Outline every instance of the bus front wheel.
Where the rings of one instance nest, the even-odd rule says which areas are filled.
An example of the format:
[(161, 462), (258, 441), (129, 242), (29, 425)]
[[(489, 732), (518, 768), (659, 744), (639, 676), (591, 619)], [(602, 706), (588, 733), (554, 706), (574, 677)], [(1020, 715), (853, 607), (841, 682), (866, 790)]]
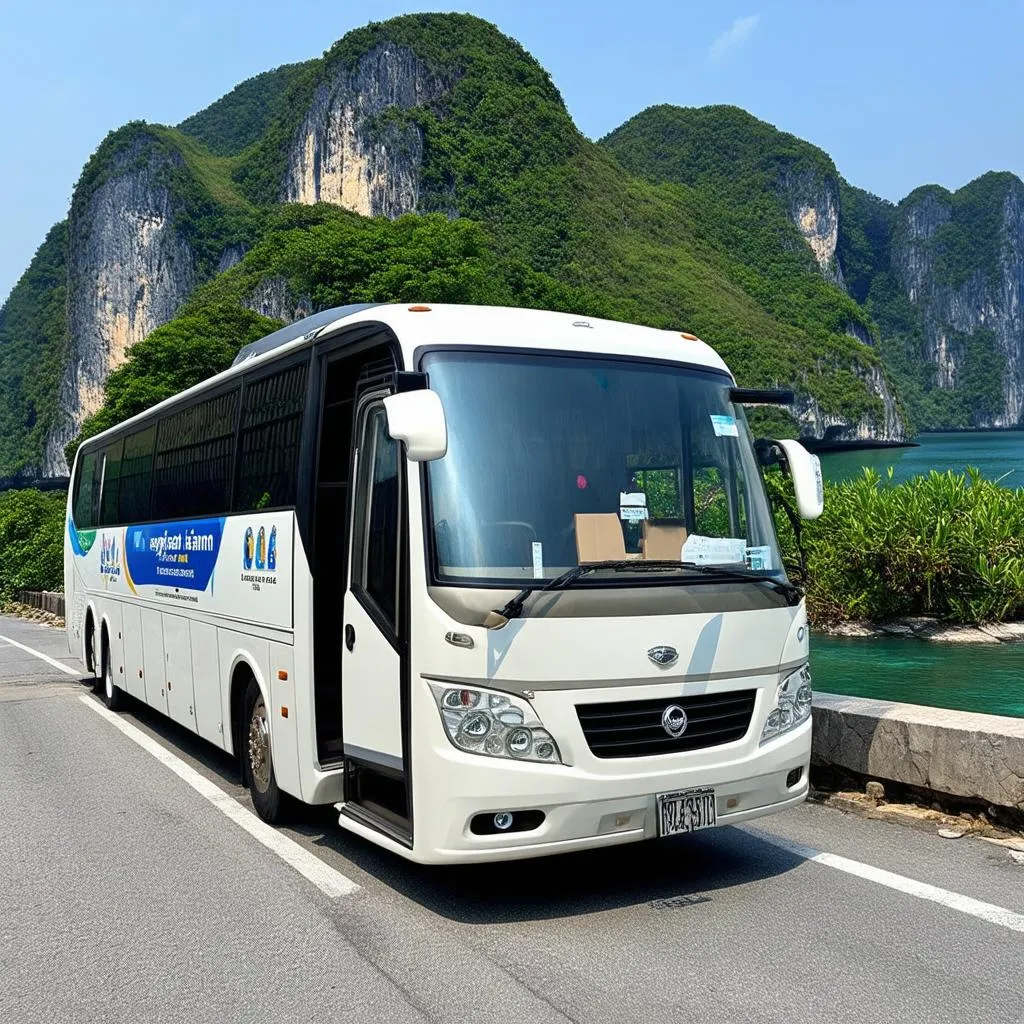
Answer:
[(283, 794), (277, 784), (273, 766), (270, 730), (269, 713), (262, 694), (255, 679), (250, 679), (247, 687), (245, 703), (246, 712), (243, 756), (242, 760), (246, 783), (255, 809), (260, 818), (272, 825), (282, 820), (285, 802)]

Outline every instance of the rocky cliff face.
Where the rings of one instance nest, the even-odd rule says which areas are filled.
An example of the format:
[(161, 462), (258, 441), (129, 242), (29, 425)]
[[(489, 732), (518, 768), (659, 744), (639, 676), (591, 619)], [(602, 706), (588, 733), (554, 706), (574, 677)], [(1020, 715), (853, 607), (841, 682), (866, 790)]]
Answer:
[(367, 216), (396, 217), (417, 209), (424, 140), (419, 126), (402, 117), (400, 112), (433, 103), (445, 89), (445, 85), (409, 48), (383, 42), (364, 55), (352, 70), (341, 65), (330, 79), (320, 84), (291, 147), (282, 200), (303, 203), (329, 202)]
[(248, 309), (267, 317), (282, 320), (286, 325), (307, 317), (313, 312), (313, 304), (309, 295), (294, 295), (286, 277), (275, 275), (263, 279), (259, 284), (246, 298), (244, 304)]
[(60, 384), (58, 417), (46, 440), (44, 468), (45, 475), (65, 475), (68, 471), (63, 448), (77, 433), (85, 417), (101, 407), (106, 376), (124, 361), (128, 348), (158, 326), (170, 320), (195, 285), (192, 253), (185, 239), (173, 228), (173, 203), (167, 187), (157, 184), (161, 170), (181, 158), (152, 148), (142, 134), (114, 156), (102, 182), (89, 196), (74, 201), (69, 220), (68, 299), (69, 353)]
[[(934, 187), (913, 194), (898, 208), (890, 257), (891, 266), (907, 298), (921, 313), (924, 341), (923, 357), (935, 364), (937, 387), (954, 390), (964, 386), (968, 338), (985, 328), (1004, 362), (1001, 409), (976, 414), (975, 427), (1010, 427), (1024, 423), (1024, 195), (1024, 183), (1011, 175), (991, 175), (977, 181), (955, 195)], [(977, 238), (981, 231), (993, 237)], [(965, 241), (972, 249), (965, 253)]]
[(787, 205), (790, 218), (811, 250), (823, 275), (833, 283), (843, 287), (842, 273), (836, 254), (839, 231), (839, 186), (837, 178), (809, 170), (784, 170), (780, 176), (779, 190)]
[(864, 440), (881, 438), (889, 440), (903, 440), (907, 437), (906, 428), (895, 395), (886, 377), (878, 366), (865, 369), (857, 368), (858, 375), (864, 380), (870, 392), (880, 400), (882, 405), (882, 417), (863, 415), (858, 421), (851, 423), (848, 417), (824, 411), (815, 397), (797, 391), (793, 407), (793, 413), (799, 423), (802, 436), (834, 440)]

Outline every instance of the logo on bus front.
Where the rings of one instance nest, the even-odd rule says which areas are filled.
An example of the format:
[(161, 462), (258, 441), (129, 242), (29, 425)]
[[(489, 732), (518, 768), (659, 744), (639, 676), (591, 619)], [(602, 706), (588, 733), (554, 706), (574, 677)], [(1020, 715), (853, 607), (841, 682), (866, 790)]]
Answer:
[(268, 537), (265, 526), (261, 525), (255, 533), (252, 526), (247, 527), (244, 535), (242, 559), (243, 567), (241, 578), (243, 582), (250, 582), (254, 590), (259, 590), (262, 583), (276, 583), (277, 559), (277, 525), (272, 526)]

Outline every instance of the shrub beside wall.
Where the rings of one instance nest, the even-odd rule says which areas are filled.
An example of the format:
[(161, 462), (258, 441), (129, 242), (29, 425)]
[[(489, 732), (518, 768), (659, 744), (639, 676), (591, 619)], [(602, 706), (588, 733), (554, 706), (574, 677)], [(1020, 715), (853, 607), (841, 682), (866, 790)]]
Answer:
[[(802, 524), (802, 532), (807, 558), (807, 596), (810, 621), (820, 623), (849, 619), (882, 620), (905, 616), (931, 615), (961, 624), (1024, 618), (1024, 489), (1004, 488), (969, 468), (963, 474), (935, 472), (897, 484), (868, 469), (857, 480), (826, 486), (824, 513), (819, 520)], [(776, 519), (787, 559), (796, 561), (795, 539), (788, 519), (777, 508)], [(775, 499), (785, 492), (778, 473), (769, 473), (769, 489)]]

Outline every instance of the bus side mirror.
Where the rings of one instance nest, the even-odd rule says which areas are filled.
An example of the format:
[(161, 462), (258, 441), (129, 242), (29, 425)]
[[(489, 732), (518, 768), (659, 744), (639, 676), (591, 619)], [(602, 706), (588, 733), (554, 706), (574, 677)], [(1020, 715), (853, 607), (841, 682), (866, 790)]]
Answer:
[(394, 439), (404, 443), (408, 458), (414, 462), (432, 461), (443, 457), (447, 450), (447, 430), (445, 414), (441, 401), (436, 392), (425, 388), (391, 395), (383, 400), (387, 421), (388, 434)]
[(819, 460), (817, 456), (809, 452), (797, 440), (759, 440), (756, 444), (759, 457), (763, 464), (781, 463), (788, 471), (792, 481), (800, 518), (811, 520), (819, 517), (823, 510), (823, 479)]

